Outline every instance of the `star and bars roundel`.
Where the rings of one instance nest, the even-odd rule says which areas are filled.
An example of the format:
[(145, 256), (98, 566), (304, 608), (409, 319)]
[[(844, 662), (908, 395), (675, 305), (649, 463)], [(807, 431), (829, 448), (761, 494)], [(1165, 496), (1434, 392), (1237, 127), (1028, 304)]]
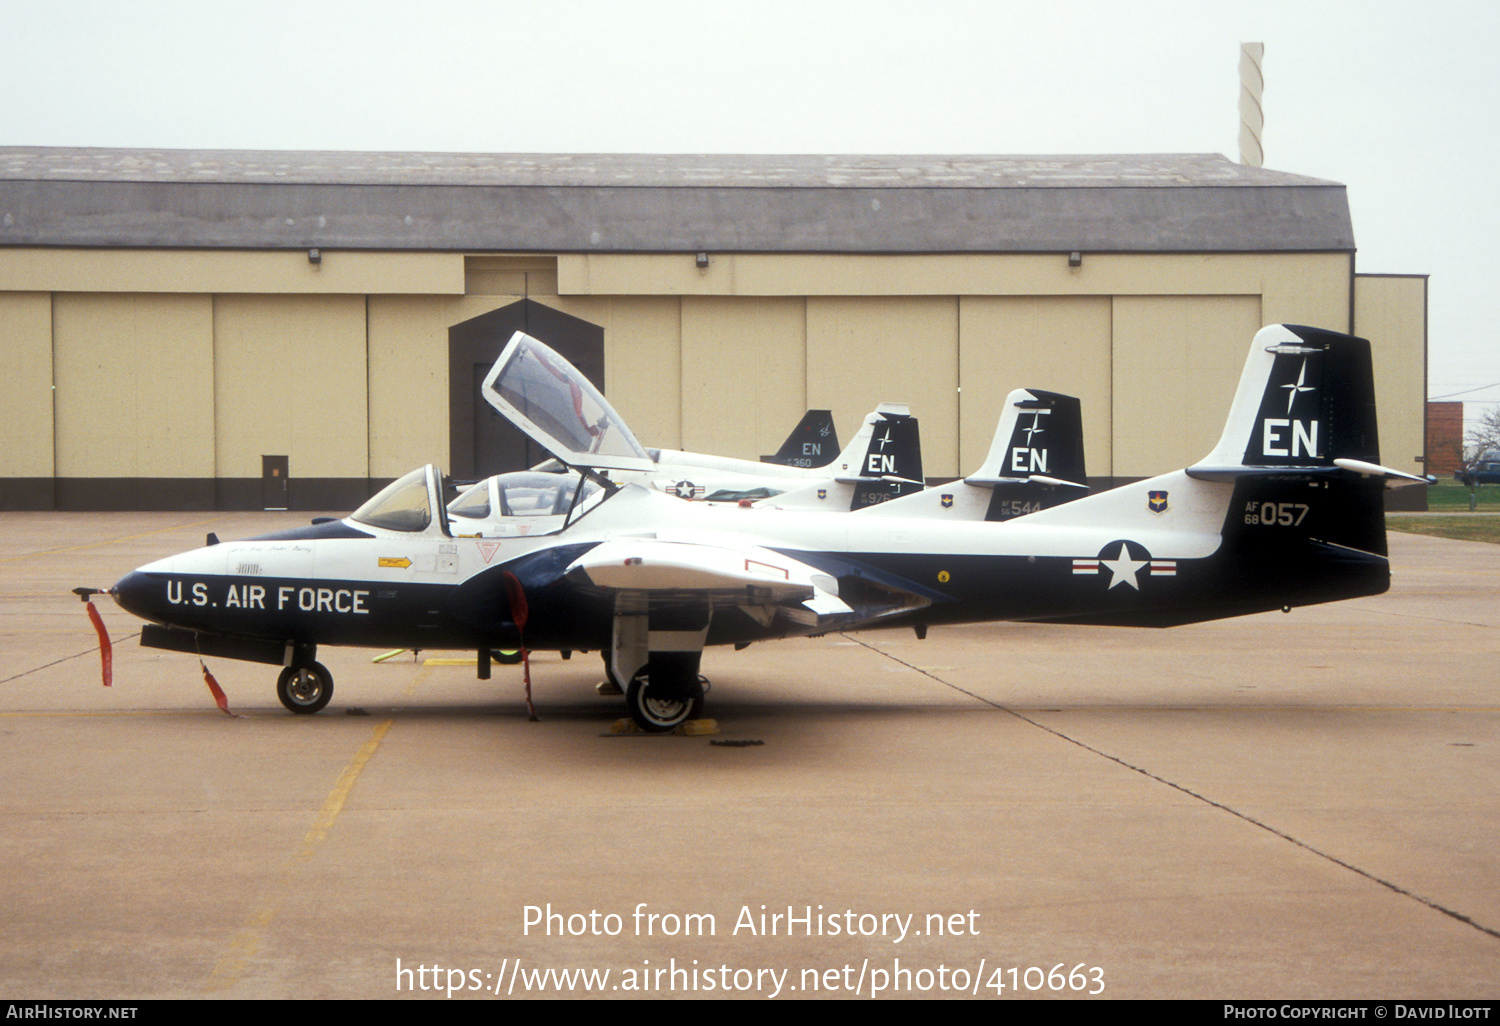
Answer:
[(1170, 577), (1176, 575), (1176, 560), (1153, 559), (1143, 545), (1129, 540), (1119, 540), (1105, 544), (1095, 558), (1074, 558), (1071, 572), (1076, 576), (1108, 576), (1107, 591), (1123, 587), (1140, 592), (1142, 579), (1152, 577)]

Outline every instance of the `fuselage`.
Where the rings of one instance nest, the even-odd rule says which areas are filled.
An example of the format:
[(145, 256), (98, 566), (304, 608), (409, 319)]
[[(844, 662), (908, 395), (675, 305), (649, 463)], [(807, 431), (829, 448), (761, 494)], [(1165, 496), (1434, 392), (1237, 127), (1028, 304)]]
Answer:
[[(795, 512), (692, 503), (632, 486), (598, 502), (555, 533), (497, 537), (451, 537), (434, 524), (420, 531), (389, 530), (347, 520), (255, 539), (212, 545), (145, 565), (115, 585), (118, 604), (144, 619), (185, 630), (302, 644), (424, 648), (529, 647), (537, 649), (600, 649), (608, 646), (617, 595), (569, 567), (602, 542), (647, 539), (661, 551), (762, 547), (831, 577), (850, 614), (800, 624), (761, 615), (755, 596), (717, 598), (706, 643), (734, 644), (799, 634), (893, 626), (1015, 620), (1168, 625), (1384, 591), (1390, 574), (1383, 556), (1352, 550), (1330, 553), (1322, 542), (1276, 535), (1274, 524), (1248, 542), (1221, 534), (1233, 485), (1189, 480), (1180, 472), (1004, 523)], [(507, 572), (521, 583), (529, 609), (523, 638), (505, 586)], [(1152, 494), (1175, 496), (1163, 511), (1150, 510)], [(701, 600), (685, 588), (683, 604)]]

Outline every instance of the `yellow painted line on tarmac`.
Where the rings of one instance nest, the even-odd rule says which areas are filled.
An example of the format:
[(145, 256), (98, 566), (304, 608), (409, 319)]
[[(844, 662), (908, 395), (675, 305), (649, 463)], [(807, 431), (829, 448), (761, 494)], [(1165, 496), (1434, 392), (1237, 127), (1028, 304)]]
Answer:
[[(239, 981), (250, 961), (264, 945), (266, 935), (286, 897), (303, 877), (304, 865), (315, 857), (325, 842), (364, 768), (375, 754), (395, 721), (386, 718), (376, 726), (370, 739), (362, 746), (342, 772), (296, 852), (289, 856), (268, 892), (247, 916), (244, 925), (234, 934), (204, 988), (205, 993), (229, 990)], [(403, 693), (410, 696), (431, 677), (431, 672), (425, 669), (416, 675)]]
[(325, 801), (314, 823), (302, 840), (298, 850), (286, 861), (270, 891), (249, 913), (244, 924), (229, 942), (228, 949), (220, 958), (204, 990), (210, 992), (227, 990), (238, 982), (249, 964), (263, 946), (267, 932), (296, 880), (300, 878), (302, 865), (312, 860), (325, 842), (360, 775), (393, 725), (393, 720), (387, 719), (377, 725), (372, 736), (360, 749), (341, 774)]
[(423, 661), (423, 666), (475, 666), (477, 663), (477, 657), (460, 658), (448, 658), (428, 658)]
[(297, 857), (301, 861), (308, 861), (325, 839), (334, 822), (341, 811), (360, 773), (373, 755), (393, 724), (393, 720), (384, 720), (376, 727), (372, 737), (359, 751), (347, 766), (327, 798), (317, 820), (304, 838), (302, 850)]

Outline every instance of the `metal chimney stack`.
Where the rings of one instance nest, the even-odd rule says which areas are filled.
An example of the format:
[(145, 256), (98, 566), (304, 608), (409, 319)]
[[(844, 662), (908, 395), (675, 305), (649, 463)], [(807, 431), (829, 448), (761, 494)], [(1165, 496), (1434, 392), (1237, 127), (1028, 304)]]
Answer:
[(1265, 161), (1261, 142), (1264, 118), (1261, 100), (1264, 83), (1262, 68), (1264, 43), (1241, 43), (1239, 63), (1240, 89), (1239, 102), (1240, 124), (1239, 138), (1240, 162), (1248, 166), (1261, 167)]

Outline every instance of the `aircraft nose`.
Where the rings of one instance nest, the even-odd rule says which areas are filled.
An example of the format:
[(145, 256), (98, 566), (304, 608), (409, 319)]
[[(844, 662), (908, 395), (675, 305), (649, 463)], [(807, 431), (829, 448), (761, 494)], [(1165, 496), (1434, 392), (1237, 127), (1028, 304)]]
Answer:
[(132, 571), (120, 579), (110, 590), (110, 594), (121, 608), (143, 619), (158, 619), (155, 606), (159, 605), (161, 587), (159, 581), (154, 581), (150, 576), (139, 571)]

